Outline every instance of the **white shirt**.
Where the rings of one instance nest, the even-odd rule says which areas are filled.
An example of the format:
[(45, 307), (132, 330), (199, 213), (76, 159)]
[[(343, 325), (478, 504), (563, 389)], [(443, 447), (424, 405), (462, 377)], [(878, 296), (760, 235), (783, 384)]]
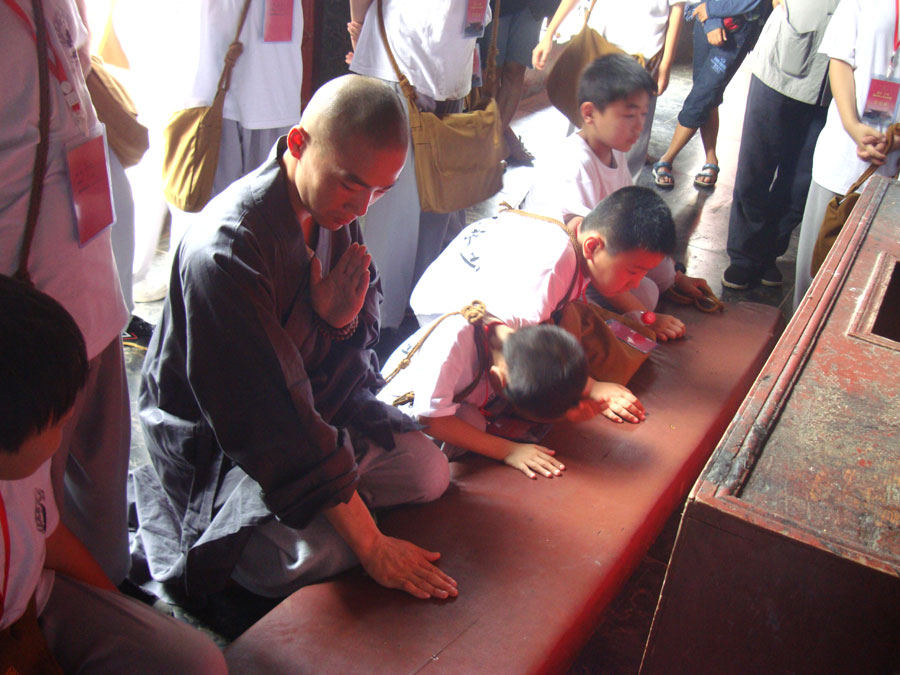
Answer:
[[(884, 77), (887, 73), (888, 65), (893, 49), (893, 40), (896, 22), (895, 3), (882, 0), (842, 0), (835, 10), (821, 43), (820, 50), (831, 58), (842, 60), (853, 67), (857, 107), (857, 113), (862, 116), (872, 76)], [(869, 164), (856, 156), (856, 144), (843, 128), (835, 101), (831, 102), (828, 112), (827, 121), (819, 137), (814, 154), (812, 176), (815, 182), (832, 192), (844, 195)], [(896, 174), (898, 153), (894, 151), (877, 173), (891, 175)]]
[[(93, 358), (119, 336), (128, 319), (111, 248), (109, 227), (82, 248), (79, 243), (68, 175), (67, 151), (100, 131), (75, 51), (88, 37), (71, 0), (47, 0), (44, 4), (49, 38), (63, 61), (68, 80), (81, 100), (82, 115), (76, 116), (66, 102), (59, 81), (51, 74), (49, 80), (51, 110), (48, 161), (40, 210), (29, 260), (29, 270), (36, 287), (55, 298), (75, 319), (85, 339), (88, 357)], [(0, 272), (10, 275), (16, 270), (28, 211), (35, 154), (38, 142), (39, 92), (35, 44), (29, 29), (5, 3), (0, 3), (0, 44), (4, 46), (0, 67), (0, 86), (4, 94), (0, 107), (0, 213)], [(31, 2), (19, 0), (20, 7), (31, 17)]]
[[(471, 87), (476, 39), (464, 37), (468, 0), (384, 0), (384, 22), (392, 52), (402, 72), (418, 92), (438, 101), (461, 99), (467, 95)], [(373, 0), (367, 12), (351, 66), (351, 71), (394, 82), (398, 79), (387, 55), (378, 26), (377, 0)], [(490, 6), (486, 9), (485, 24), (490, 21)]]
[(589, 280), (581, 274), (575, 251), (566, 233), (556, 224), (514, 213), (505, 212), (496, 217), (477, 221), (464, 229), (426, 270), (413, 291), (410, 303), (422, 326), (444, 313), (458, 310), (477, 298), (485, 303), (488, 312), (513, 328), (545, 322), (564, 298), (574, 277), (575, 283), (569, 299), (580, 298)]
[[(301, 49), (303, 30), (302, 0), (293, 0), (293, 14), (291, 40), (286, 42), (264, 42), (265, 2), (251, 2), (247, 17), (240, 36), (243, 50), (232, 72), (230, 87), (225, 99), (223, 118), (239, 122), (246, 129), (271, 129), (294, 125), (300, 118), (300, 97), (303, 71)], [(208, 105), (212, 103), (223, 67), (225, 54), (234, 37), (244, 0), (202, 0), (199, 42), (199, 62), (191, 96), (185, 107)]]
[(675, 4), (685, 4), (683, 0), (598, 0), (589, 18), (588, 25), (629, 54), (641, 54), (648, 60), (657, 54), (664, 46), (670, 9)]
[[(378, 398), (390, 405), (396, 398), (409, 392), (415, 392), (414, 402), (399, 408), (415, 419), (419, 416), (442, 417), (454, 415), (461, 404), (454, 401), (454, 396), (470, 385), (478, 375), (479, 362), (475, 339), (475, 327), (463, 317), (458, 315), (445, 318), (427, 338), (420, 349), (411, 357), (409, 366), (403, 370), (378, 394)], [(393, 353), (382, 369), (383, 377), (389, 375), (430, 327), (431, 324), (421, 328)], [(488, 376), (482, 376), (474, 389), (463, 401), (480, 407), (491, 394)]]
[(9, 575), (6, 585), (6, 596), (2, 615), (0, 619), (0, 630), (4, 629), (23, 615), (32, 596), (35, 595), (38, 615), (43, 610), (49, 596), (53, 581), (53, 572), (44, 568), (46, 553), (46, 540), (55, 530), (59, 521), (50, 475), (51, 462), (49, 458), (35, 473), (24, 479), (9, 481), (0, 480), (0, 489), (9, 529), (10, 551), (5, 550), (4, 538), (0, 535), (0, 590), (2, 590), (4, 566), (9, 555)]
[(614, 167), (610, 167), (603, 163), (579, 134), (575, 133), (563, 140), (554, 152), (538, 158), (535, 174), (536, 178), (522, 209), (563, 220), (572, 215), (585, 216), (608, 195), (622, 187), (633, 185), (633, 180), (628, 167), (625, 153), (616, 150), (612, 151)]

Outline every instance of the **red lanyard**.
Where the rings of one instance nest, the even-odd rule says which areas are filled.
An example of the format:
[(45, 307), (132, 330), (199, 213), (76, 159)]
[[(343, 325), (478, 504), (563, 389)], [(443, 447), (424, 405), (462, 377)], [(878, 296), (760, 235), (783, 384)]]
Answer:
[[(73, 100), (70, 98), (74, 91), (73, 85), (69, 82), (62, 60), (59, 56), (55, 48), (48, 40), (48, 68), (53, 75), (59, 82), (64, 95), (68, 104), (74, 113), (79, 114), (81, 110), (81, 105), (76, 96)], [(37, 38), (34, 27), (28, 16), (15, 0), (4, 0), (5, 4), (25, 23), (33, 40), (37, 43)]]
[(2, 532), (4, 547), (4, 573), (2, 591), (0, 594), (0, 617), (2, 617), (4, 611), (6, 599), (11, 557), (10, 550), (10, 535), (5, 504), (1, 493), (0, 496), (0, 526), (2, 526)]

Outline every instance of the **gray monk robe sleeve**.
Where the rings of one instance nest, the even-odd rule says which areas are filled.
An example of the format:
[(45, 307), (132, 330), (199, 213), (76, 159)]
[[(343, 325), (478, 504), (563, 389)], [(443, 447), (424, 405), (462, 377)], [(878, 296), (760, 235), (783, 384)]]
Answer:
[[(390, 430), (406, 430), (397, 423), (403, 416), (372, 401), (381, 381), (371, 346), (377, 338), (380, 293), (374, 268), (356, 333), (348, 340), (336, 343), (318, 332), (308, 298), (309, 258), (301, 230), (289, 205), (285, 183), (275, 158), (280, 142), (267, 164), (230, 187), (204, 210), (201, 221), (189, 229), (175, 257), (167, 302), (145, 360), (140, 401), (142, 421), (161, 495), (152, 495), (153, 487), (139, 491), (137, 508), (150, 570), (156, 580), (173, 580), (187, 574), (187, 589), (202, 592), (222, 586), (239, 554), (246, 528), (274, 515), (291, 527), (303, 528), (314, 515), (351, 497), (359, 477), (348, 425), (357, 439), (390, 437)], [(321, 231), (316, 253), (327, 272), (352, 242), (362, 240), (357, 223), (335, 232)], [(360, 410), (368, 411), (366, 424), (357, 425)], [(165, 505), (174, 526), (163, 525)]]

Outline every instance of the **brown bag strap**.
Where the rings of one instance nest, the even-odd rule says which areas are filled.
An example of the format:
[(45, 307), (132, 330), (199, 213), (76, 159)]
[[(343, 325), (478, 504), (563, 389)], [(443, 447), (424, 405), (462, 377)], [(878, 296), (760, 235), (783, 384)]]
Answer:
[(223, 70), (217, 88), (217, 96), (218, 98), (220, 91), (224, 97), (230, 86), (231, 73), (243, 49), (243, 45), (239, 40), (248, 12), (251, 0), (245, 0), (241, 13), (233, 42), (229, 45), (225, 57)]
[[(844, 196), (857, 192), (860, 188), (880, 167), (871, 162), (870, 164), (861, 175), (859, 179), (848, 189)], [(895, 134), (900, 134), (900, 123), (894, 123), (888, 127), (887, 134), (887, 146), (884, 152), (885, 156), (893, 150)]]
[(33, 286), (28, 269), (28, 261), (41, 205), (44, 176), (46, 172), (49, 148), (50, 107), (49, 74), (47, 51), (47, 34), (42, 2), (41, 0), (32, 0), (32, 6), (36, 37), (39, 81), (39, 138), (34, 164), (30, 197), (22, 245), (20, 251), (18, 266), (14, 278)]
[(586, 13), (584, 21), (584, 27), (587, 27), (588, 23), (588, 21), (593, 10), (597, 0), (592, 0), (592, 1)]
[(509, 212), (554, 224), (561, 228), (565, 233), (569, 239), (576, 257), (576, 269), (567, 291), (551, 314), (554, 315), (558, 314), (568, 302), (578, 280), (580, 264), (580, 247), (574, 233), (562, 222), (554, 218), (517, 209), (513, 209), (508, 203), (503, 202), (501, 212)]
[[(479, 300), (473, 300), (470, 304), (457, 311), (445, 313), (433, 322), (425, 333), (410, 350), (397, 366), (385, 379), (385, 385), (391, 382), (401, 371), (409, 366), (412, 358), (421, 348), (427, 339), (442, 322), (449, 317), (459, 315), (463, 316), (468, 322), (476, 327), (475, 339), (479, 358), (479, 370), (475, 380), (471, 383), (461, 392), (454, 397), (454, 401), (463, 399), (473, 392), (486, 368), (487, 360), (486, 340), (479, 339), (480, 328), (483, 324), (485, 318), (489, 316), (484, 303)], [(413, 392), (409, 392), (396, 398), (393, 402), (394, 406), (403, 405), (413, 400)]]

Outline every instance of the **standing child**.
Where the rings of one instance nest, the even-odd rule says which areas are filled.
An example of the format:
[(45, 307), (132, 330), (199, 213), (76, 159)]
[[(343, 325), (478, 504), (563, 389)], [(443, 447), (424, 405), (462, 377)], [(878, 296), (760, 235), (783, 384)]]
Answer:
[(761, 25), (763, 0), (708, 0), (700, 4), (691, 3), (684, 14), (689, 20), (695, 19), (693, 37), (693, 85), (678, 116), (678, 123), (667, 150), (653, 168), (653, 175), (656, 185), (667, 188), (674, 187), (673, 161), (699, 128), (706, 156), (705, 162), (693, 183), (699, 187), (713, 187), (717, 181), (719, 170), (716, 148), (719, 123), (718, 108), (722, 101), (724, 90), (754, 44)]
[(119, 593), (87, 549), (60, 520), (51, 484), (50, 463), (59, 446), (65, 424), (71, 416), (74, 403), (87, 378), (88, 362), (81, 332), (66, 310), (49, 296), (9, 277), (0, 276), (0, 435), (0, 556), (3, 573), (0, 600), (0, 672), (54, 672), (54, 661), (65, 672), (117, 673), (226, 673), (224, 658), (212, 642), (198, 631)]
[[(597, 0), (589, 18), (589, 26), (628, 54), (643, 56), (648, 71), (656, 85), (650, 96), (646, 114), (646, 120), (642, 132), (627, 154), (627, 164), (629, 172), (636, 181), (646, 161), (657, 97), (662, 95), (667, 88), (671, 69), (677, 47), (685, 4), (684, 0), (630, 0), (626, 3), (615, 0)], [(534, 66), (539, 69), (543, 68), (550, 53), (553, 38), (562, 22), (580, 0), (562, 0), (556, 12), (550, 21), (543, 38), (534, 49), (532, 56)]]

